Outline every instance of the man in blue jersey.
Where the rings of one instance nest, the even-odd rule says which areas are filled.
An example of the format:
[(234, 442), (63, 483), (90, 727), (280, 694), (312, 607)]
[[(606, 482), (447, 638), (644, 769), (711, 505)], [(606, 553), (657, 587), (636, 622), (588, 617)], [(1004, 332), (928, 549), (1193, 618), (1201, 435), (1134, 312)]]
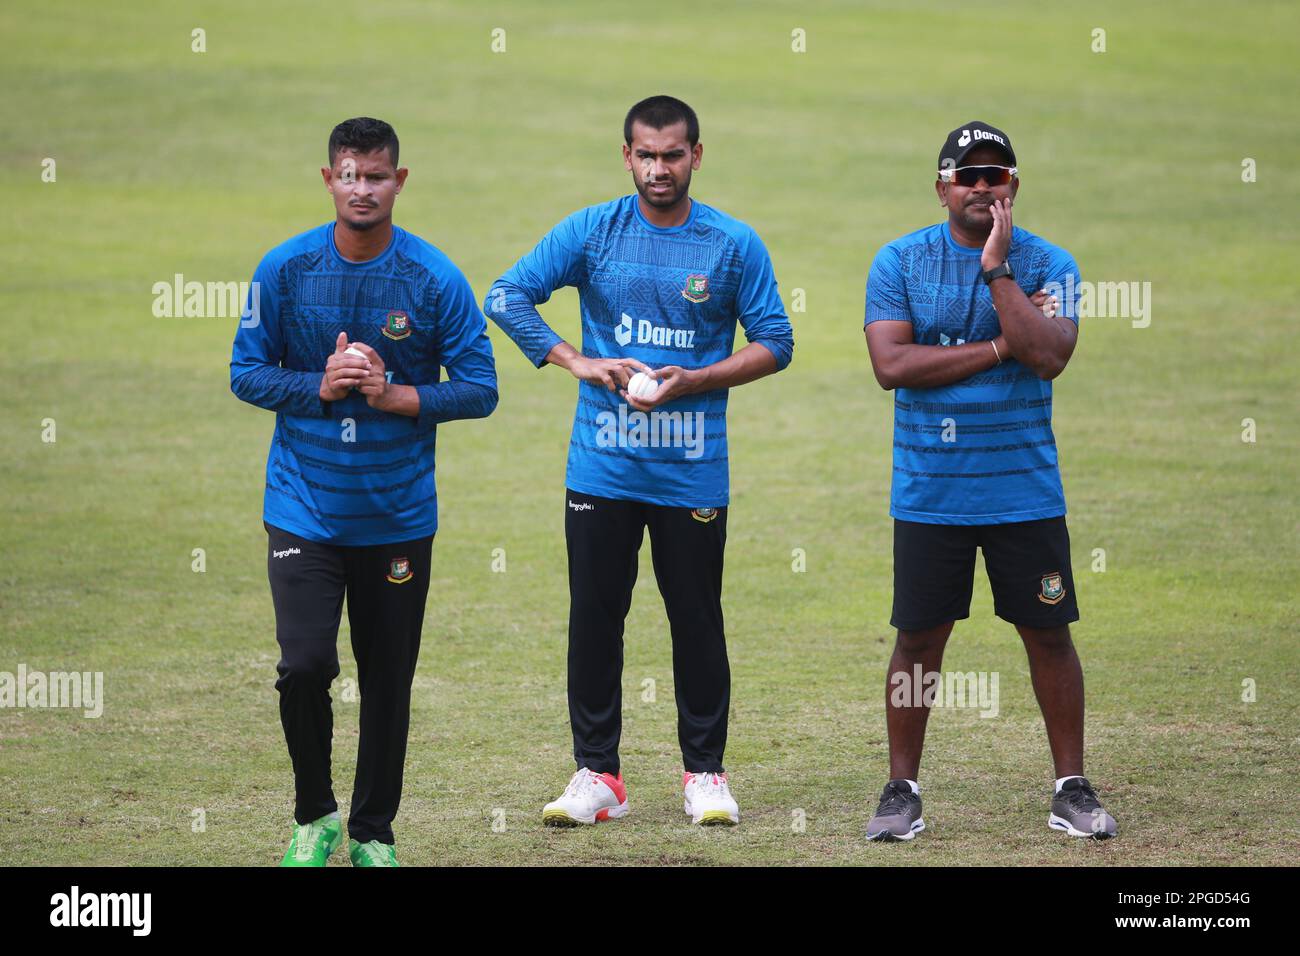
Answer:
[(409, 172), (398, 165), (399, 141), (390, 125), (360, 117), (340, 123), (330, 135), (324, 182), (333, 199), (337, 219), (289, 240), (266, 254), (255, 272), (247, 314), (234, 338), (230, 388), (241, 400), (277, 412), (266, 470), (264, 524), (268, 533), (268, 570), (276, 618), (280, 715), (295, 775), (295, 829), (282, 866), (323, 866), (342, 838), (330, 771), (332, 716), (328, 686), (339, 673), (337, 634), (345, 597), (361, 698), (356, 775), (348, 825), (353, 865), (396, 866), (392, 822), (399, 806), (409, 721), (410, 692), (420, 641), (437, 513), (434, 473), (436, 428), (440, 422), (489, 416), (497, 403), (495, 367), (485, 322), (466, 278), (440, 250), (392, 223), (392, 208)]
[[(570, 592), (568, 694), (577, 770), (561, 797), (544, 807), (543, 821), (552, 825), (590, 824), (627, 813), (628, 803), (619, 760), (624, 622), (635, 582), (643, 533), (648, 528), (655, 572), (670, 623), (685, 811), (696, 824), (737, 824), (739, 817), (723, 765), (731, 687), (720, 600), (729, 486), (725, 415), (729, 389), (778, 371), (792, 359), (793, 339), (766, 249), (751, 227), (688, 197), (690, 179), (703, 157), (696, 114), (679, 99), (658, 95), (635, 104), (625, 118), (623, 156), (637, 193), (581, 210), (564, 219), (492, 286), (484, 308), (538, 368), (549, 363), (568, 370), (580, 383), (567, 468), (565, 508)], [(548, 327), (535, 307), (564, 285), (579, 289), (583, 339), (580, 352)], [(732, 354), (737, 321), (749, 343)], [(638, 372), (651, 378), (644, 393), (632, 378)]]
[(931, 699), (919, 684), (934, 683), (954, 621), (969, 617), (976, 549), (982, 549), (998, 615), (1015, 626), (1027, 650), (1033, 686), (1042, 711), (1057, 777), (1048, 826), (1081, 837), (1110, 838), (1118, 829), (1083, 774), (1084, 691), (1081, 668), (1068, 625), (1078, 620), (1063, 494), (1051, 421), (1052, 381), (1064, 369), (1076, 345), (1078, 296), (1047, 297), (1047, 288), (1078, 289), (1078, 269), (1068, 252), (1012, 224), (1011, 207), (1018, 188), (1016, 157), (1006, 133), (975, 120), (950, 133), (940, 153), (936, 191), (948, 220), (887, 243), (872, 262), (866, 291), (865, 332), (874, 372), (882, 388), (896, 390), (891, 511), (894, 521), (894, 601), (891, 625), (899, 630), (885, 689), (891, 776), (866, 835), (873, 840), (909, 840), (924, 827), (917, 777)]

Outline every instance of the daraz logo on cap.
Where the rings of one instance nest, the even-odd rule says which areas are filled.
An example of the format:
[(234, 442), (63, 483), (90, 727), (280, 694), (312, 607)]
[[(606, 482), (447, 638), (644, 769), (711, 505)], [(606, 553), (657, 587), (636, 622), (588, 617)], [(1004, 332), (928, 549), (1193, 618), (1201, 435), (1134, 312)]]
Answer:
[(964, 147), (969, 144), (972, 140), (992, 140), (1004, 146), (1008, 145), (1004, 138), (991, 132), (976, 128), (973, 132), (973, 136), (971, 130), (963, 129), (962, 133), (957, 142), (958, 147)]

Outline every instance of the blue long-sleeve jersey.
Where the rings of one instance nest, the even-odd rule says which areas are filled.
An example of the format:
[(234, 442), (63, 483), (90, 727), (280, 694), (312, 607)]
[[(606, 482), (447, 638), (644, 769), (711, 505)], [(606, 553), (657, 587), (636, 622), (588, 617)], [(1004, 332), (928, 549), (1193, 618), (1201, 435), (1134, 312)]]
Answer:
[[(695, 200), (685, 223), (666, 229), (647, 222), (634, 194), (578, 211), (563, 220), (491, 287), (483, 308), (538, 368), (561, 338), (545, 322), (535, 308), (560, 287), (575, 286), (580, 294), (583, 356), (597, 358), (633, 357), (656, 369), (670, 364), (693, 369), (713, 364), (731, 355), (738, 321), (750, 343), (758, 342), (774, 354), (779, 371), (790, 363), (794, 341), (766, 248), (751, 227)], [(729, 502), (729, 485), (725, 389), (684, 396), (645, 414), (632, 408), (615, 392), (581, 381), (567, 465), (567, 487), (586, 494), (678, 507), (721, 507)]]
[[(388, 249), (372, 260), (355, 264), (341, 257), (334, 243), (334, 222), (307, 231), (270, 251), (259, 264), (234, 344), (230, 367), (232, 392), (244, 401), (277, 412), (266, 470), (264, 521), (310, 540), (346, 545), (384, 544), (430, 536), (437, 528), (437, 507), (434, 475), (436, 427), (441, 421), (488, 416), (498, 403), (495, 364), (485, 322), (468, 281), (447, 256), (427, 242), (395, 225)], [(390, 383), (415, 386), (421, 403), (418, 418), (373, 410), (358, 391), (331, 403), (318, 395), (324, 368), (342, 331), (350, 342), (365, 342), (381, 355)], [(440, 367), (447, 370), (449, 381), (440, 381)]]

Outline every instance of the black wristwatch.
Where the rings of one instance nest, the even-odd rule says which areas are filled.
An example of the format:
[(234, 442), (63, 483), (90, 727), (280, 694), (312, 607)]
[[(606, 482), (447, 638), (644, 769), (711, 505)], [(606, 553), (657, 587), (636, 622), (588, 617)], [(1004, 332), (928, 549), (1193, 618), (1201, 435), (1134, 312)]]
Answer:
[(1004, 276), (1014, 279), (1014, 274), (1008, 262), (1004, 261), (1003, 263), (987, 271), (982, 271), (981, 276), (983, 280), (986, 284), (990, 284), (993, 280)]

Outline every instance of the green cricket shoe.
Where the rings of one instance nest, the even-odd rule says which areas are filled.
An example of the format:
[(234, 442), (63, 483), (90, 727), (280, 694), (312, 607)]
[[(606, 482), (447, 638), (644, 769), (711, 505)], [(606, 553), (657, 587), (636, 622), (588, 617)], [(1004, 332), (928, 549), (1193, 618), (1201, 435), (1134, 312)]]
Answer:
[(283, 867), (325, 867), (328, 858), (340, 844), (342, 831), (340, 814), (336, 811), (307, 824), (296, 824), (289, 847), (279, 865)]
[(350, 858), (354, 867), (399, 867), (394, 846), (375, 840), (362, 844), (355, 840), (350, 840)]

